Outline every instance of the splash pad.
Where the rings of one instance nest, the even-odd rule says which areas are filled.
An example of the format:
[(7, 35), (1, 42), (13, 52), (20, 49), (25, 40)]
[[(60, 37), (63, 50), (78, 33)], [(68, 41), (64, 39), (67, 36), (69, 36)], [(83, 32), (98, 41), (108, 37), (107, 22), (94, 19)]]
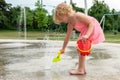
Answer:
[[(120, 46), (119, 44), (110, 44), (104, 43), (96, 46), (92, 46), (94, 47), (94, 51), (93, 49), (92, 52), (91, 56), (87, 58), (87, 72), (88, 72), (86, 76), (73, 76), (69, 75), (69, 70), (74, 69), (75, 69), (78, 63), (78, 56), (77, 52), (75, 48), (76, 42), (74, 42), (70, 41), (66, 50), (66, 52), (65, 54), (61, 56), (61, 61), (57, 63), (53, 63), (52, 60), (57, 54), (56, 52), (61, 48), (62, 41), (58, 41), (42, 40), (0, 40), (0, 56), (1, 54), (0, 61), (1, 65), (0, 66), (0, 79), (2, 80), (6, 79), (7, 80), (32, 80), (47, 80), (49, 77), (49, 80), (67, 80), (65, 79), (77, 80), (81, 79), (83, 80), (88, 79), (92, 79), (95, 80), (99, 78), (103, 80), (115, 80), (119, 79), (119, 74), (120, 76), (119, 69), (120, 69), (118, 65), (119, 65), (120, 56), (119, 53), (116, 52)], [(111, 79), (110, 78), (111, 75), (114, 75)], [(111, 54), (114, 53), (114, 55)], [(114, 59), (114, 63), (113, 61)], [(94, 75), (94, 79), (93, 78)]]

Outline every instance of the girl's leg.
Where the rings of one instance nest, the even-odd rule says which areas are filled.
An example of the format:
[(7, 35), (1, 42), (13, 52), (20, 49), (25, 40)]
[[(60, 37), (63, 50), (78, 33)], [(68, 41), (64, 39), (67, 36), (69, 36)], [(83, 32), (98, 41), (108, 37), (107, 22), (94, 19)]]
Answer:
[(85, 68), (86, 56), (83, 56), (79, 55), (79, 61), (78, 66), (78, 70), (83, 73), (87, 73), (86, 72)]
[(82, 75), (86, 73), (85, 66), (86, 57), (85, 56), (81, 56), (79, 53), (79, 59), (78, 68), (75, 70), (70, 71), (70, 74), (75, 75)]

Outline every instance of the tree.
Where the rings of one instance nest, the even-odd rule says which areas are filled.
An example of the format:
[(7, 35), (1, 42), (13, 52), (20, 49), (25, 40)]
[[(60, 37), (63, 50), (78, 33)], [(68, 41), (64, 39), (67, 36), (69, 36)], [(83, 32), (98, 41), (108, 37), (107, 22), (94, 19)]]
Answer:
[(42, 6), (39, 1), (40, 0), (37, 1), (35, 6), (37, 7), (35, 10), (35, 15), (34, 15), (37, 22), (37, 25), (39, 29), (42, 29), (42, 27), (47, 26), (48, 21), (47, 12)]
[(20, 13), (20, 6), (15, 6), (17, 7), (12, 7), (10, 10), (9, 18), (10, 22), (8, 22), (12, 24), (10, 25), (9, 25), (11, 29), (17, 29), (19, 25), (19, 23), (20, 17), (19, 19)]
[(112, 9), (111, 14), (115, 14), (111, 16), (112, 18), (111, 22), (112, 24), (112, 29), (110, 30), (116, 31), (114, 32), (119, 31), (120, 31), (120, 24), (119, 26), (120, 22), (120, 12), (118, 12), (114, 9)]
[(77, 7), (75, 3), (71, 3), (73, 8), (76, 12), (84, 12), (84, 9), (82, 8)]
[(9, 9), (11, 8), (11, 4), (8, 4), (4, 1), (6, 0), (0, 0), (0, 28), (4, 29), (8, 27), (9, 25), (9, 18), (8, 20), (9, 14)]
[(32, 9), (31, 11), (29, 7), (24, 8), (26, 9), (26, 18), (27, 28), (28, 30), (31, 29), (33, 30), (34, 29), (33, 24), (33, 17), (34, 15)]
[(100, 21), (103, 15), (107, 13), (111, 13), (110, 12), (109, 8), (107, 4), (104, 3), (106, 2), (102, 1), (94, 0), (93, 5), (88, 11), (88, 14), (94, 17), (99, 21)]

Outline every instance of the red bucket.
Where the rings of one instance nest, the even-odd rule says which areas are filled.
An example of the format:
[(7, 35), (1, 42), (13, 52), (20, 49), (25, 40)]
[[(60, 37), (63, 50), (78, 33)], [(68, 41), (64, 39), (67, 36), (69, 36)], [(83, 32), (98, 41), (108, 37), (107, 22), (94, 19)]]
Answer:
[(88, 56), (90, 54), (91, 48), (91, 41), (90, 40), (86, 40), (84, 43), (82, 40), (78, 40), (77, 43), (77, 48), (80, 52), (80, 55), (84, 56)]

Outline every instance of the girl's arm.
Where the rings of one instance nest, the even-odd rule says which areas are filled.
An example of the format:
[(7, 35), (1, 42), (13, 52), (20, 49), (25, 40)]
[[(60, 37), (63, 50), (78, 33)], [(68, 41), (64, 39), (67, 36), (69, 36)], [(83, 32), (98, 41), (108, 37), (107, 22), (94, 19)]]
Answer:
[(73, 27), (73, 25), (69, 23), (67, 27), (67, 33), (65, 37), (62, 49), (60, 50), (63, 54), (64, 52), (69, 40), (72, 33)]
[(86, 34), (87, 35), (85, 35), (81, 38), (86, 39), (91, 35), (91, 34), (93, 30), (94, 24), (90, 18), (88, 18), (90, 17), (82, 13), (77, 12), (79, 13), (76, 13), (76, 16), (77, 20), (81, 21), (88, 25), (88, 30)]

